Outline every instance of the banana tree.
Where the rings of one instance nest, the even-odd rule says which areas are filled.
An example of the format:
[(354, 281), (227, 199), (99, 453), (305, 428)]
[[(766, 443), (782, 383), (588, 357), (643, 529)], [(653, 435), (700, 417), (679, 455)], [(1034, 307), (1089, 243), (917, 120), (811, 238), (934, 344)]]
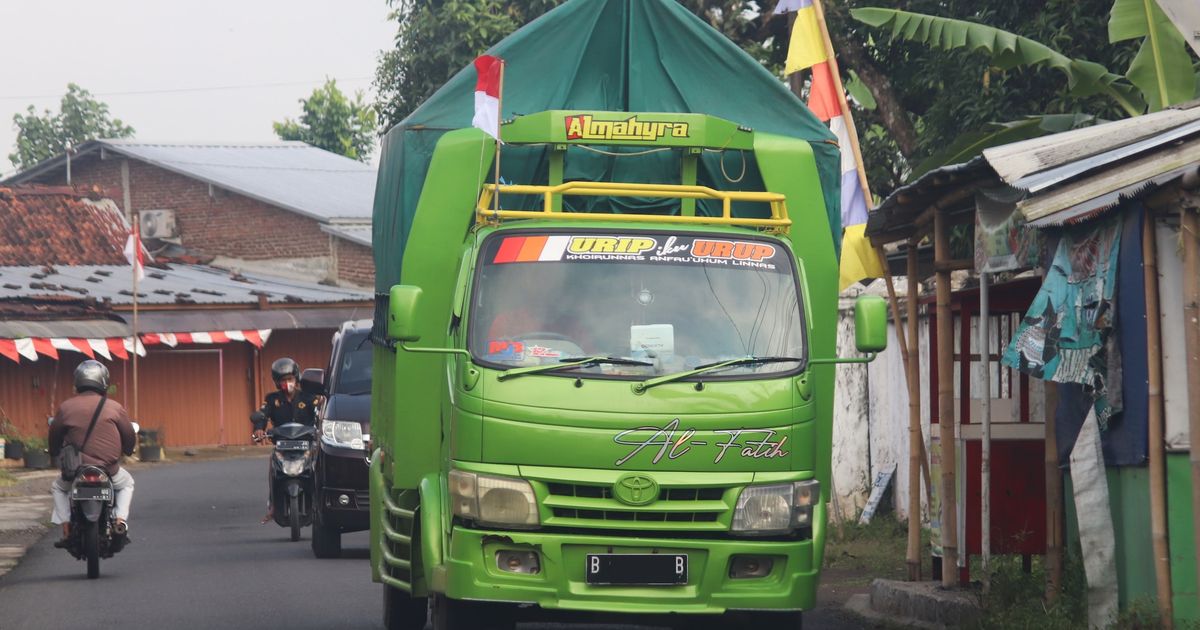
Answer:
[(1182, 35), (1153, 0), (1116, 0), (1110, 14), (1109, 41), (1113, 43), (1139, 37), (1144, 38), (1141, 49), (1124, 75), (1114, 73), (1098, 63), (1069, 57), (1043, 44), (1007, 31), (977, 23), (885, 8), (859, 8), (851, 11), (852, 17), (873, 27), (891, 27), (892, 36), (945, 50), (966, 49), (990, 54), (994, 65), (1002, 70), (1023, 66), (1048, 66), (1065, 75), (1070, 93), (1077, 96), (1102, 94), (1110, 98), (1131, 116), (1153, 111), (1194, 97), (1196, 90), (1196, 71)]

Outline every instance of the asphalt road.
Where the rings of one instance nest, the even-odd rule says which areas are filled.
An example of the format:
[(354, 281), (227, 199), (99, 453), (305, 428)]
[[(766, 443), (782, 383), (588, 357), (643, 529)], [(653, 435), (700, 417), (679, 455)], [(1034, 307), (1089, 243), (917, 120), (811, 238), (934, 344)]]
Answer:
[[(343, 559), (318, 561), (311, 553), (307, 529), (301, 542), (289, 542), (286, 530), (273, 524), (258, 525), (265, 508), (265, 459), (237, 459), (169, 466), (139, 472), (130, 522), (133, 544), (111, 559), (102, 561), (100, 579), (86, 580), (84, 564), (52, 546), (57, 534), (51, 533), (33, 546), (19, 566), (0, 580), (0, 628), (10, 630), (94, 627), (203, 628), (376, 628), (381, 627), (381, 586), (370, 582), (366, 533), (345, 535)], [(836, 610), (818, 610), (805, 615), (806, 628), (858, 628), (862, 623)], [(555, 624), (522, 624), (522, 629), (592, 628), (597, 625)], [(608, 629), (648, 627), (604, 625)]]

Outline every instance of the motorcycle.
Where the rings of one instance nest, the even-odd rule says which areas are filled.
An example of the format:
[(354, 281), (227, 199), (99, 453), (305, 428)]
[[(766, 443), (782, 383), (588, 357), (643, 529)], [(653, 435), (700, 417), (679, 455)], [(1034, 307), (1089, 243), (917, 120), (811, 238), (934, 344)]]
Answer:
[[(70, 489), (70, 525), (65, 548), (76, 560), (87, 560), (87, 578), (96, 579), (100, 575), (100, 558), (111, 558), (123, 549), (128, 542), (126, 524), (116, 522), (114, 514), (115, 497), (116, 493), (109, 475), (100, 467), (93, 465), (83, 465), (78, 468)], [(140, 428), (134, 422), (135, 434)]]
[(274, 442), (270, 479), (274, 521), (281, 527), (290, 528), (291, 541), (299, 541), (301, 528), (311, 526), (313, 514), (315, 442), (316, 434), (314, 427), (298, 423), (287, 423), (267, 431), (267, 437)]
[(101, 558), (110, 558), (123, 549), (128, 540), (124, 523), (117, 523), (113, 514), (115, 494), (111, 480), (105, 471), (97, 466), (85, 465), (79, 469), (72, 483), (70, 497), (71, 506), (69, 534), (65, 548), (74, 558), (87, 561), (87, 577), (92, 580), (99, 576), (99, 562)]

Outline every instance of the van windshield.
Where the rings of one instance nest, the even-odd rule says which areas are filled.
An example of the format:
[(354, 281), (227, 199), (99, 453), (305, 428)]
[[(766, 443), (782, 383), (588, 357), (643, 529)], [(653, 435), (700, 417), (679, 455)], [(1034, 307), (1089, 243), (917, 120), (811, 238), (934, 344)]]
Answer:
[(595, 362), (555, 372), (564, 375), (606, 375), (642, 378), (673, 373), (713, 363), (752, 356), (794, 357), (798, 360), (745, 363), (713, 372), (711, 377), (779, 374), (797, 370), (805, 354), (800, 302), (790, 252), (777, 242), (765, 239), (697, 234), (612, 234), (578, 233), (507, 233), (491, 236), (483, 245), (469, 315), (469, 349), (478, 362), (501, 369), (549, 364), (580, 357), (609, 357), (636, 361)]
[(371, 390), (373, 351), (373, 347), (368, 338), (368, 332), (364, 330), (346, 334), (342, 342), (342, 351), (339, 356), (335, 357), (336, 364), (334, 368), (336, 374), (331, 393), (338, 394), (358, 395), (369, 394)]

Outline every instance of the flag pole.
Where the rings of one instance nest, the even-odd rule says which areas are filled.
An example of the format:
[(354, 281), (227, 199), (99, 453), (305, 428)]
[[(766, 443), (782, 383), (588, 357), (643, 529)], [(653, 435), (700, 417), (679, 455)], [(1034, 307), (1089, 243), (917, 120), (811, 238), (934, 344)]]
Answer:
[(497, 97), (497, 124), (496, 128), (497, 136), (495, 140), (495, 183), (494, 210), (499, 213), (500, 207), (500, 189), (501, 177), (500, 173), (501, 147), (500, 131), (502, 123), (502, 110), (504, 83), (504, 71), (506, 63), (502, 58), (498, 58), (500, 63), (499, 76), (499, 83)]
[(133, 418), (138, 419), (138, 351), (139, 347), (138, 324), (138, 306), (139, 272), (138, 265), (141, 258), (140, 254), (141, 246), (139, 217), (137, 213), (132, 213), (134, 246), (132, 270), (133, 274), (133, 285), (132, 302), (133, 306), (132, 327), (132, 350), (133, 354), (132, 365), (132, 389), (131, 394)]
[(838, 65), (826, 22), (821, 0), (812, 0), (812, 4), (822, 36), (830, 71), (831, 72), (840, 106), (852, 147), (852, 151), (857, 166), (859, 181), (864, 194), (864, 200), (869, 208), (873, 203), (862, 155), (858, 136), (852, 113), (847, 100)]

